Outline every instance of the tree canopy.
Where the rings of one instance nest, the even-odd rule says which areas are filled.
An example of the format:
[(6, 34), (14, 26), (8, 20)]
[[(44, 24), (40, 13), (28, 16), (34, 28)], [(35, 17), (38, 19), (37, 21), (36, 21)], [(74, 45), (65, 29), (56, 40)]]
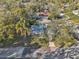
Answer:
[[(52, 30), (54, 33), (52, 35), (52, 42), (53, 40), (56, 44), (57, 45), (61, 45), (68, 46), (68, 44), (70, 45), (75, 43), (75, 39), (72, 34), (70, 34), (71, 27), (66, 26), (65, 19), (66, 21), (65, 17), (65, 15), (63, 19), (58, 19), (57, 17), (61, 12), (62, 7), (64, 10), (64, 12), (65, 14), (69, 12), (70, 11), (75, 10), (73, 9), (77, 7), (75, 3), (74, 4), (74, 0), (60, 0), (62, 1), (58, 0), (0, 0), (0, 45), (1, 45), (0, 47), (10, 45), (10, 44), (13, 45), (14, 43), (21, 42), (23, 41), (23, 43), (26, 43), (22, 40), (26, 40), (25, 41), (28, 42), (27, 38), (28, 36), (32, 37), (28, 40), (30, 40), (29, 45), (32, 41), (33, 42), (37, 43), (42, 46), (48, 45), (48, 41), (49, 43), (48, 39), (50, 39), (49, 36), (49, 34), (48, 33), (44, 34), (44, 37), (42, 38), (40, 38), (35, 35), (29, 36), (31, 35), (31, 31), (30, 26), (34, 24), (36, 24), (37, 20), (36, 22), (36, 18), (32, 18), (37, 15), (35, 14), (38, 12), (44, 11), (43, 10), (47, 9), (49, 13), (48, 17), (49, 21), (50, 19), (52, 23), (48, 25), (47, 31), (50, 31), (50, 28), (51, 30), (52, 28), (51, 32)], [(68, 3), (71, 5), (65, 9), (63, 7), (65, 6), (62, 6), (66, 3)], [(17, 43), (20, 44), (22, 43)], [(62, 26), (59, 26), (60, 25)]]

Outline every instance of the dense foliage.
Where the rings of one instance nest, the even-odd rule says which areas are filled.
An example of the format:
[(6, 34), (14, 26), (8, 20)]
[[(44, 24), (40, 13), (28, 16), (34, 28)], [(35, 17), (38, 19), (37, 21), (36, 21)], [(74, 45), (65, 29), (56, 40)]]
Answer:
[[(0, 0), (0, 46), (8, 46), (16, 44), (16, 45), (20, 44), (18, 45), (22, 45), (37, 43), (42, 46), (47, 46), (49, 41), (48, 39), (50, 39), (48, 35), (51, 33), (47, 34), (45, 34), (43, 38), (39, 38), (38, 36), (29, 36), (32, 37), (28, 39), (26, 38), (30, 35), (31, 31), (30, 26), (36, 23), (36, 19), (34, 18), (33, 18), (36, 14), (36, 12), (43, 10), (46, 8), (48, 8), (49, 12), (49, 19), (52, 20), (52, 24), (49, 25), (48, 30), (50, 30), (50, 28), (54, 30), (54, 34), (52, 34), (52, 39), (53, 37), (52, 41), (56, 43), (57, 46), (61, 45), (66, 46), (68, 46), (74, 43), (75, 43), (75, 41), (73, 35), (70, 33), (72, 32), (71, 29), (73, 28), (66, 26), (65, 21), (65, 17), (64, 20), (61, 20), (55, 17), (60, 13), (61, 8), (63, 8), (62, 5), (63, 7), (63, 3), (67, 3), (72, 4), (66, 9), (65, 10), (65, 14), (66, 12), (71, 18), (71, 20), (73, 16), (70, 16), (71, 15), (67, 13), (69, 12), (72, 11), (75, 7), (76, 9), (76, 5), (73, 0), (60, 0), (62, 1), (58, 0)], [(63, 24), (60, 26), (58, 25)], [(53, 5), (54, 4), (56, 5)]]

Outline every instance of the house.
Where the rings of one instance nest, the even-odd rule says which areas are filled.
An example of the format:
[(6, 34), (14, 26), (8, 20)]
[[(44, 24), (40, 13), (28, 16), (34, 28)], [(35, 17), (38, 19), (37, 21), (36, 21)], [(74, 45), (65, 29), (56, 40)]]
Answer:
[(41, 11), (37, 13), (36, 13), (38, 17), (40, 20), (47, 19), (48, 19), (48, 13), (49, 15), (48, 10), (43, 10), (45, 11)]
[(51, 23), (51, 20), (48, 20), (48, 16), (49, 14), (48, 10), (44, 10), (43, 12), (39, 12), (38, 15), (40, 17), (40, 21), (39, 19), (38, 23), (44, 24), (48, 25), (47, 24)]
[(79, 39), (79, 25), (75, 25), (74, 32), (74, 36), (78, 41)]
[(51, 23), (51, 20), (48, 20), (48, 16), (49, 14), (48, 10), (45, 10), (37, 13), (38, 18), (37, 22), (40, 24), (44, 24), (45, 26), (46, 28), (47, 26), (47, 25)]
[(64, 9), (61, 9), (59, 14), (57, 16), (58, 19), (62, 19), (64, 17), (65, 13), (64, 14)]
[(79, 33), (79, 25), (75, 25), (75, 33)]
[(65, 20), (66, 26), (72, 26), (73, 24), (72, 20)]
[(65, 8), (69, 7), (69, 3), (64, 3), (63, 6), (64, 4), (64, 8)]
[(44, 10), (44, 11), (39, 13), (39, 16), (48, 16), (48, 10)]
[(79, 16), (79, 10), (77, 9), (78, 10), (74, 10), (71, 12), (75, 15)]

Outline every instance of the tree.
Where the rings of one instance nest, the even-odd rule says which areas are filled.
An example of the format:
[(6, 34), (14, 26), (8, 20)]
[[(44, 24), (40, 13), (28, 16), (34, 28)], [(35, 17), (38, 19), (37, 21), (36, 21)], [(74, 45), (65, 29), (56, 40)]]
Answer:
[[(53, 35), (52, 33), (52, 41), (56, 42), (56, 44), (60, 44), (60, 46), (62, 42), (64, 45), (64, 47), (67, 43), (68, 42), (74, 43), (74, 39), (71, 33), (71, 35), (70, 35), (68, 30), (71, 30), (71, 28), (67, 27), (65, 23), (65, 19), (63, 20), (55, 18), (59, 15), (60, 11), (61, 13), (61, 7), (62, 9), (63, 2), (68, 3), (70, 3), (69, 9), (72, 10), (73, 10), (76, 4), (75, 4), (73, 0), (60, 0), (62, 1), (58, 0), (29, 0), (27, 3), (27, 0), (0, 0), (0, 6), (1, 4), (0, 11), (0, 44), (5, 45), (6, 45), (6, 46), (11, 44), (12, 46), (15, 43), (20, 41), (21, 43), (23, 39), (25, 41), (24, 44), (26, 41), (26, 40), (30, 33), (31, 32), (30, 27), (32, 25), (36, 24), (36, 18), (32, 18), (37, 15), (36, 14), (36, 13), (45, 10), (43, 9), (48, 9), (50, 15), (48, 17), (51, 21), (52, 23), (48, 25), (48, 32), (50, 29), (50, 33), (52, 30)], [(46, 33), (45, 31), (44, 36), (43, 38), (39, 38), (35, 36), (31, 36), (34, 38), (31, 38), (32, 42), (38, 43), (39, 45), (43, 46), (47, 45), (46, 46), (48, 45), (48, 40), (47, 31)], [(50, 34), (49, 32), (48, 36)]]

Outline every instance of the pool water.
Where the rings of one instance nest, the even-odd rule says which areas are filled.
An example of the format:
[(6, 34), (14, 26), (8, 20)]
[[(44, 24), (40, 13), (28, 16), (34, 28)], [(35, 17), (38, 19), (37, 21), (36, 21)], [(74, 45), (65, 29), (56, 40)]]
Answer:
[(32, 33), (39, 33), (37, 34), (44, 32), (45, 26), (42, 24), (35, 24), (37, 25), (32, 25), (31, 27)]

